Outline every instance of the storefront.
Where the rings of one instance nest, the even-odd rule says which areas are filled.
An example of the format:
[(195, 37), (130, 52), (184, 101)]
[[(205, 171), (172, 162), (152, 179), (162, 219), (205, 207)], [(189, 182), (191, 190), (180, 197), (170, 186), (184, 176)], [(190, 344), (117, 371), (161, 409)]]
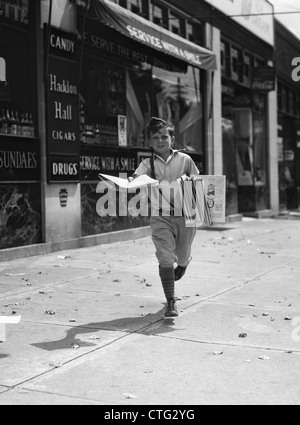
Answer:
[(282, 25), (276, 21), (276, 43), (278, 47), (276, 51), (278, 75), (278, 144), (279, 193), (280, 211), (296, 209), (300, 208), (300, 84), (299, 86), (297, 67), (291, 65), (294, 59), (299, 57), (299, 40)]
[[(224, 172), (227, 177), (227, 214), (241, 213), (246, 214), (270, 209), (270, 202), (268, 168), (268, 91), (275, 90), (275, 70), (267, 67), (247, 51), (247, 56), (242, 48), (223, 40), (222, 45), (224, 59), (226, 50), (231, 50), (231, 78), (227, 78), (229, 74), (225, 58), (222, 63), (222, 120)], [(233, 59), (235, 52), (244, 57), (242, 66), (236, 65)]]
[(99, 0), (92, 2), (88, 17), (85, 21), (82, 14), (78, 14), (78, 28), (82, 35), (84, 41), (81, 60), (80, 99), (80, 158), (81, 182), (82, 236), (147, 225), (147, 219), (139, 217), (113, 217), (101, 218), (97, 215), (96, 206), (99, 196), (96, 192), (99, 173), (131, 175), (142, 159), (151, 155), (145, 136), (145, 127), (150, 116), (160, 116), (176, 125), (176, 140), (174, 148), (183, 149), (192, 156), (201, 171), (205, 172), (206, 167), (205, 160), (206, 156), (205, 125), (203, 106), (203, 78), (205, 71), (216, 69), (216, 59), (213, 53), (169, 31), (163, 29), (149, 21), (111, 2)]
[(2, 59), (0, 89), (0, 249), (36, 244), (42, 241), (40, 154), (40, 143), (38, 138), (37, 111), (36, 64), (35, 41), (35, 29), (36, 17), (35, 4), (26, 0), (0, 1), (0, 55)]
[[(220, 29), (221, 45), (222, 127), (223, 149), (223, 171), (227, 178), (227, 193), (226, 212), (227, 216), (238, 214), (259, 216), (264, 212), (270, 211), (270, 215), (276, 212), (276, 201), (273, 201), (276, 188), (272, 186), (274, 172), (270, 159), (273, 155), (272, 133), (274, 126), (271, 121), (276, 109), (276, 103), (272, 103), (270, 94), (275, 92), (275, 73), (273, 65), (274, 45), (274, 29), (272, 11), (272, 6), (264, 0), (259, 0), (247, 2), (230, 2), (218, 0), (207, 0), (209, 4), (216, 8), (210, 10), (212, 25)], [(225, 18), (232, 15), (232, 19)]]

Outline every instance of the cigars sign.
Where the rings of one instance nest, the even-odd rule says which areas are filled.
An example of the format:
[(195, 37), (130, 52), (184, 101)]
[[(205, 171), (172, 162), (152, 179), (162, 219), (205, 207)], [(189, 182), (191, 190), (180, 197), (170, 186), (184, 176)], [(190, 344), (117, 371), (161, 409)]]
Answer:
[(48, 47), (49, 53), (46, 93), (47, 99), (47, 129), (48, 151), (48, 182), (75, 182), (79, 181), (79, 151), (78, 104), (79, 88), (78, 73), (77, 50), (77, 40), (76, 35), (51, 28), (50, 34), (45, 30), (45, 34), (46, 39), (49, 43)]

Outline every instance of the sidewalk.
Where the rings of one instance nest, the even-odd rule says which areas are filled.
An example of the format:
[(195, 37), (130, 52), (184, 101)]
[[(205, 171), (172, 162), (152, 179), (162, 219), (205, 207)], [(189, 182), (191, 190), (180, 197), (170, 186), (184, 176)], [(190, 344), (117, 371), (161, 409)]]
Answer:
[(22, 316), (20, 324), (7, 326), (7, 341), (0, 344), (0, 405), (101, 405), (105, 406), (164, 405), (300, 404), (300, 286), (300, 219), (287, 220), (283, 219), (249, 219), (215, 228), (198, 230), (193, 249), (193, 260), (185, 277), (177, 283), (180, 317), (173, 321), (163, 320), (164, 304), (163, 292), (158, 277), (158, 267), (150, 237), (138, 240), (67, 251), (4, 262), (0, 262), (0, 316)]

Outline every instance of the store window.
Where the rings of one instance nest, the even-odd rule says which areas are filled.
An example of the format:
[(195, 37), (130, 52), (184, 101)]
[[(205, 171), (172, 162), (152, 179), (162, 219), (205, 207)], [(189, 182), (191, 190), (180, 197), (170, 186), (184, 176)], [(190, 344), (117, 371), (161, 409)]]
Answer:
[(185, 19), (181, 16), (180, 16), (175, 13), (171, 11), (170, 12), (169, 18), (170, 22), (170, 31), (181, 36), (185, 38), (186, 36)]
[(287, 113), (288, 111), (288, 89), (284, 86), (282, 86), (281, 95), (281, 108), (282, 112)]
[(254, 177), (256, 185), (267, 185), (267, 172), (268, 168), (267, 157), (267, 116), (267, 100), (265, 94), (255, 94), (253, 97), (253, 135), (254, 157)]
[(203, 29), (202, 25), (199, 23), (195, 22), (187, 21), (186, 28), (186, 38), (190, 41), (196, 44), (202, 45), (204, 44)]
[[(146, 64), (133, 67), (118, 65), (86, 56), (84, 60), (84, 73), (86, 77), (81, 84), (81, 143), (108, 146), (148, 147), (145, 135), (145, 126), (151, 116), (159, 116), (173, 123), (176, 127), (176, 148), (184, 148), (191, 152), (203, 153), (204, 149), (202, 133), (203, 121), (202, 105), (200, 91), (200, 70), (188, 66), (185, 72), (174, 72)], [(119, 132), (120, 117), (126, 117), (127, 139), (125, 145), (120, 143)]]
[[(32, 35), (30, 31), (19, 31), (12, 26), (3, 26), (0, 26), (0, 55), (2, 59), (1, 72), (2, 76), (0, 79), (6, 81), (0, 84), (0, 133), (22, 136), (36, 136), (36, 121), (35, 98), (36, 94), (35, 85), (34, 61), (34, 43), (32, 43)], [(7, 15), (8, 23), (10, 15)], [(4, 11), (7, 9), (2, 5)]]
[(142, 10), (142, 4), (141, 0), (126, 0), (128, 1), (127, 8), (132, 12), (137, 14), (141, 14)]
[(244, 55), (243, 75), (243, 83), (248, 87), (250, 87), (251, 79), (252, 61), (252, 57), (246, 53)]
[(84, 58), (84, 66), (83, 73), (86, 77), (81, 81), (80, 98), (80, 139), (82, 143), (94, 145), (118, 145), (118, 116), (122, 116), (126, 115), (126, 77), (125, 68), (87, 56)]
[(289, 90), (289, 114), (295, 116), (296, 114), (295, 108), (296, 106), (295, 93), (291, 90)]
[(221, 68), (223, 75), (225, 72), (225, 64), (226, 66), (225, 59), (226, 55), (225, 50), (225, 43), (223, 42), (221, 42)]
[(299, 119), (300, 116), (300, 94), (296, 94), (296, 114)]
[(225, 76), (229, 77), (231, 72), (230, 65), (230, 47), (229, 43), (223, 42), (221, 42), (221, 67), (222, 75)]
[(227, 179), (227, 185), (230, 187), (235, 187), (236, 183), (236, 166), (235, 149), (234, 122), (233, 117), (229, 116), (227, 117), (222, 117), (222, 125), (223, 151), (223, 161), (224, 173)]
[(175, 148), (179, 149), (183, 148), (190, 152), (204, 153), (204, 143), (202, 131), (203, 129), (203, 115), (200, 91), (200, 70), (189, 66), (185, 74), (178, 73), (170, 73), (158, 68), (153, 68), (153, 78), (154, 90), (153, 97), (154, 105), (153, 112), (174, 124), (176, 128), (176, 143)]
[(111, 1), (125, 8), (126, 8), (132, 12), (144, 17), (148, 18), (149, 16), (149, 0), (109, 0)]
[(253, 144), (253, 128), (252, 121), (253, 121), (251, 108), (234, 108), (235, 130), (235, 134), (237, 154), (237, 166), (238, 182), (239, 186), (253, 186), (254, 182), (254, 159), (253, 155), (254, 151)]
[(278, 83), (277, 91), (278, 101), (278, 110), (281, 111), (282, 111), (282, 84)]
[(191, 152), (203, 153), (203, 145), (202, 132), (203, 118), (200, 91), (200, 70), (189, 67), (186, 73), (179, 73), (167, 71), (153, 66), (153, 69), (143, 73), (139, 70), (127, 70), (127, 111), (129, 144), (132, 146), (146, 146), (144, 130), (145, 124), (149, 117), (152, 115), (158, 116), (174, 124), (176, 128), (176, 143), (175, 148), (184, 148)]
[(232, 79), (239, 82), (243, 82), (243, 67), (242, 52), (241, 50), (234, 47), (231, 47), (231, 75)]
[(154, 2), (152, 2), (151, 7), (151, 17), (153, 22), (158, 25), (167, 29), (169, 29), (168, 10), (166, 7), (161, 6), (161, 5)]
[(35, 18), (34, 13), (34, 2), (27, 0), (1, 0), (0, 5), (0, 250), (14, 247), (30, 245), (42, 242), (42, 226), (40, 180), (40, 148), (37, 136), (36, 107), (37, 94), (36, 79), (36, 67), (34, 27)]

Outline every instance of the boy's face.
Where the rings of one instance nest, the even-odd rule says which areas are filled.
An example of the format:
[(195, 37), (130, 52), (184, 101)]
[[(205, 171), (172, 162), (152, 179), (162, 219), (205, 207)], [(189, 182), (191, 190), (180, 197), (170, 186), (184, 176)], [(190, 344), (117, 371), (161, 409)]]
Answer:
[(150, 145), (155, 152), (156, 153), (160, 156), (163, 157), (168, 157), (170, 154), (170, 150), (172, 146), (174, 139), (175, 138), (170, 136), (168, 128), (165, 127), (154, 133), (151, 132), (150, 139)]

